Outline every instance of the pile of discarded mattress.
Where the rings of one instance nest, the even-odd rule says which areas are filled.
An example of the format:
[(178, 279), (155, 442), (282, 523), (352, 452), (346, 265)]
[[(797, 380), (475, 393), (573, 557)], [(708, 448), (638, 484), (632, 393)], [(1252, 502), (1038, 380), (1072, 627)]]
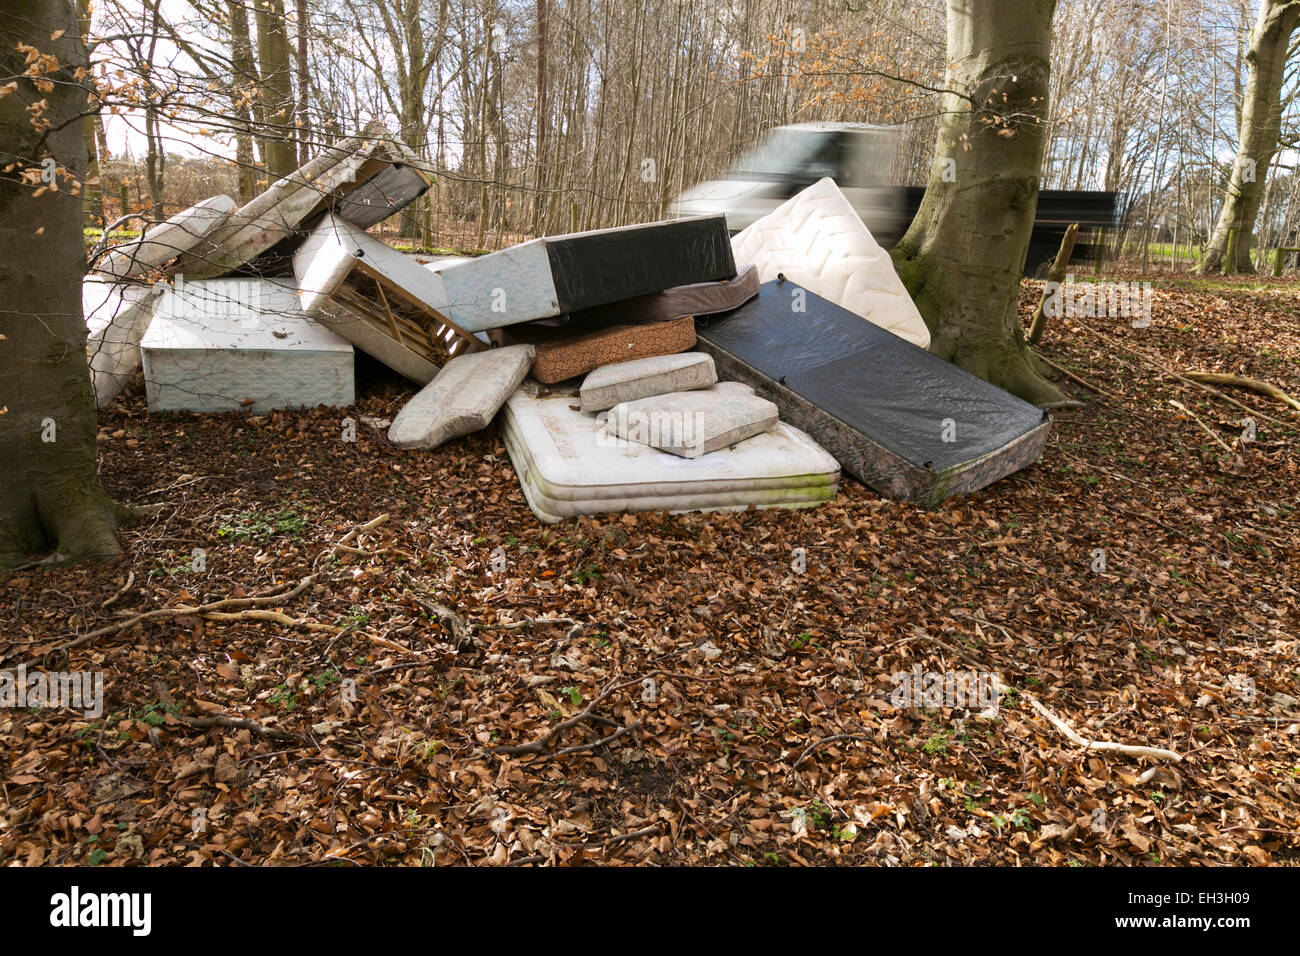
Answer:
[(929, 503), (984, 486), (1038, 458), (1051, 425), (1039, 410), (927, 353), (929, 332), (885, 254), (831, 180), (820, 181), (732, 238), (720, 214), (537, 239), (476, 258), (420, 263), (369, 235), (365, 228), (396, 212), (428, 188), (429, 180), (381, 128), (325, 152), (239, 209), (225, 196), (205, 201), (105, 254), (83, 284), (92, 376), (102, 408), (142, 366), (149, 410), (212, 412), (352, 404), (354, 348), (367, 353), (422, 387), (394, 416), (387, 438), (400, 449), (432, 449), (497, 421), (531, 510), (544, 522), (583, 514), (812, 506), (835, 497), (841, 470), (882, 493)]

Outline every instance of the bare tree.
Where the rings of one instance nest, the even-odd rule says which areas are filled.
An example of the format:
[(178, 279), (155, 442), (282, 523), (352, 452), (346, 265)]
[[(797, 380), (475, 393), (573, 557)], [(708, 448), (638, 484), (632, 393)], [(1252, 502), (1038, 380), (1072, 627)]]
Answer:
[(1246, 55), (1247, 79), (1240, 112), (1236, 158), (1230, 171), (1226, 195), (1213, 234), (1198, 269), (1201, 273), (1220, 270), (1230, 273), (1255, 271), (1250, 256), (1254, 230), (1264, 192), (1264, 182), (1278, 144), (1282, 113), (1281, 92), (1290, 40), (1300, 18), (1300, 0), (1260, 0), (1259, 10)]

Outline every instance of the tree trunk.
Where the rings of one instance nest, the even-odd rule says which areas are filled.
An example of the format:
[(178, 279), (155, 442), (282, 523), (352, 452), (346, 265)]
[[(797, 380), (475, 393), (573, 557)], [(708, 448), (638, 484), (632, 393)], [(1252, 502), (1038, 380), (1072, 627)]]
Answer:
[[(1239, 143), (1226, 194), (1215, 228), (1197, 271), (1202, 274), (1221, 271), (1225, 273), (1254, 272), (1249, 252), (1253, 245), (1253, 232), (1263, 193), (1264, 181), (1278, 143), (1282, 112), (1281, 93), (1290, 38), (1300, 17), (1300, 0), (1262, 0), (1246, 56), (1247, 82), (1239, 118)], [(1236, 230), (1235, 252), (1228, 262), (1228, 238), (1231, 230)]]
[(892, 253), (896, 267), (932, 333), (931, 352), (1033, 403), (1054, 405), (1066, 397), (1037, 373), (1018, 320), (1018, 292), (1035, 213), (1042, 160), (1050, 67), (1049, 54), (1055, 0), (947, 0), (948, 71), (931, 178), (915, 220)]
[(295, 63), (297, 75), (297, 121), (298, 165), (305, 165), (312, 156), (311, 133), (309, 122), (309, 83), (308, 8), (307, 0), (296, 0), (295, 8), (296, 16), (296, 40)]
[(547, 129), (547, 75), (546, 58), (547, 46), (546, 35), (547, 21), (546, 0), (536, 0), (537, 32), (537, 67), (535, 116), (536, 120), (536, 151), (535, 155), (536, 173), (536, 190), (533, 215), (533, 233), (540, 236), (544, 229), (544, 211), (546, 207), (549, 184), (546, 147)]
[(292, 63), (283, 0), (259, 0), (256, 6), (257, 40), (264, 128), (262, 132), (263, 158), (272, 180), (285, 176), (297, 169), (297, 153), (293, 137), (294, 127), (294, 106), (292, 90)]
[[(101, 118), (97, 112), (84, 126), (84, 136), (88, 159), (85, 180), (83, 209), (98, 222), (90, 225), (106, 226), (108, 222), (104, 201), (103, 185), (101, 177), (101, 162), (106, 162), (108, 157), (100, 153), (99, 144), (103, 136)], [(77, 0), (77, 14), (83, 43), (87, 42), (90, 33), (91, 19), (88, 0)]]
[(252, 113), (248, 97), (258, 86), (246, 8), (240, 0), (227, 0), (227, 18), (231, 47), (232, 69), (231, 98), (232, 110), (236, 119), (236, 161), (238, 168), (238, 191), (241, 205), (251, 201), (258, 192), (258, 171), (255, 164), (252, 130)]
[[(6, 16), (0, 20), (0, 74), (18, 77), (16, 90), (0, 98), (0, 152), (30, 171), (28, 183), (11, 176), (0, 177), (0, 247), (7, 251), (0, 265), (0, 361), (6, 372), (0, 418), (0, 567), (18, 564), (33, 553), (55, 548), (58, 559), (110, 556), (120, 551), (115, 532), (126, 511), (109, 501), (96, 472), (96, 411), (90, 384), (80, 290), (85, 258), (80, 199), (72, 179), (59, 174), (56, 191), (39, 178), (51, 157), (68, 176), (80, 181), (87, 162), (82, 120), (74, 117), (85, 107), (87, 91), (72, 74), (87, 62), (72, 0), (6, 0)], [(28, 68), (16, 46), (22, 42), (57, 57), (60, 69), (48, 77), (54, 88), (41, 92), (24, 75)], [(31, 125), (26, 107), (45, 99), (49, 106), (38, 118), (48, 119), (53, 129), (44, 137)]]

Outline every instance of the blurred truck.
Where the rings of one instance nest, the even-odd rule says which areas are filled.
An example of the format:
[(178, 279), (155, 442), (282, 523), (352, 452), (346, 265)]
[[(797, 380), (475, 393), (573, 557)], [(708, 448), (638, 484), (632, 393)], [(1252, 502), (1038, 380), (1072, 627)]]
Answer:
[[(893, 186), (900, 128), (862, 123), (836, 122), (810, 122), (773, 128), (757, 144), (740, 155), (718, 179), (697, 184), (683, 192), (669, 207), (670, 217), (724, 213), (732, 233), (746, 227), (824, 176), (834, 179), (879, 243), (888, 249), (902, 237), (918, 208), (925, 188)], [(1097, 253), (1095, 242), (1100, 229), (1115, 226), (1116, 197), (1114, 192), (1041, 190), (1024, 273), (1034, 275), (1053, 259), (1068, 224), (1077, 222), (1081, 228), (1071, 261), (1085, 262)]]
[(835, 181), (877, 240), (887, 247), (899, 239), (911, 219), (906, 210), (904, 193), (891, 185), (899, 129), (863, 123), (811, 122), (773, 128), (759, 143), (739, 156), (719, 179), (698, 184), (684, 191), (669, 208), (670, 217), (725, 213), (730, 231), (740, 231), (819, 179), (829, 177)]

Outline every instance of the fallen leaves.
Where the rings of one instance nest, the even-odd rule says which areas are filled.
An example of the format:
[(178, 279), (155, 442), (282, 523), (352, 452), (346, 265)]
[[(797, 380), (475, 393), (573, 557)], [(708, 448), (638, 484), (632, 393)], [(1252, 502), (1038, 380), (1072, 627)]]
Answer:
[[(105, 672), (105, 714), (95, 721), (70, 711), (0, 710), (0, 863), (105, 865), (266, 863), (539, 864), (1266, 864), (1297, 860), (1300, 801), (1296, 613), (1296, 430), (1264, 423), (1255, 442), (1238, 442), (1237, 408), (1176, 382), (1065, 322), (1049, 332), (1048, 352), (1124, 400), (1058, 415), (1050, 448), (1036, 467), (932, 511), (882, 499), (850, 481), (828, 506), (802, 512), (613, 515), (542, 527), (530, 514), (495, 430), (428, 453), (400, 454), (373, 427), (340, 444), (335, 410), (165, 418), (147, 416), (138, 380), (103, 417), (102, 475), (118, 500), (164, 504), (127, 530), (119, 564), (23, 572), (0, 590), (0, 651), (11, 666), (61, 647), (69, 667)], [(1165, 291), (1138, 347), (1173, 368), (1229, 368), (1296, 390), (1300, 377), (1300, 322), (1288, 299), (1244, 291)], [(996, 709), (891, 707), (892, 674), (992, 669), (1007, 683)], [(1030, 704), (1036, 700), (1083, 738), (1178, 751), (1178, 764), (1080, 748)], [(409, 388), (383, 377), (359, 388), (359, 421), (388, 419)], [(1241, 468), (1192, 419), (1176, 420), (1168, 401), (1177, 399), (1244, 458)], [(1099, 335), (1132, 340), (1140, 331), (1097, 319)], [(1267, 351), (1247, 323), (1268, 321)], [(804, 549), (806, 571), (792, 572), (792, 549)], [(1038, 297), (1028, 284), (1021, 304), (1028, 317)]]

